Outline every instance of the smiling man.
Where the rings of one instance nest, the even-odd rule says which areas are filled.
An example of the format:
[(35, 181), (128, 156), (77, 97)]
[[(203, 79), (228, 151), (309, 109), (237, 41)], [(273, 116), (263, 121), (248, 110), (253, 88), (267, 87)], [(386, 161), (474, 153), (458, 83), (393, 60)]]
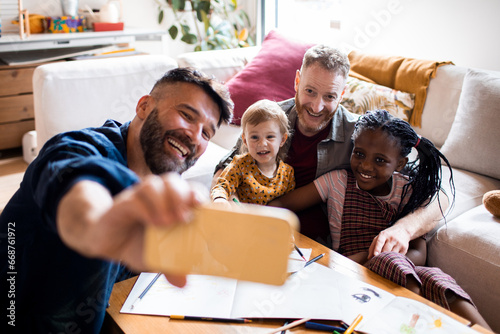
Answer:
[[(181, 179), (179, 174), (189, 168), (203, 153), (219, 125), (230, 120), (233, 106), (226, 88), (196, 71), (188, 69), (176, 69), (166, 73), (155, 85), (150, 94), (142, 97), (137, 104), (135, 118), (124, 125), (110, 119), (101, 127), (69, 132), (55, 136), (44, 146), (36, 160), (30, 164), (19, 189), (7, 205), (0, 218), (2, 255), (1, 288), (5, 297), (12, 290), (12, 297), (4, 298), (3, 310), (11, 308), (14, 321), (4, 324), (10, 332), (29, 333), (99, 333), (112, 287), (127, 271), (121, 263), (136, 271), (147, 270), (142, 261), (142, 247), (145, 224), (167, 225), (188, 219), (197, 203), (194, 189)], [(185, 278), (165, 274), (174, 285), (185, 285)], [(7, 235), (16, 242), (7, 242)]]

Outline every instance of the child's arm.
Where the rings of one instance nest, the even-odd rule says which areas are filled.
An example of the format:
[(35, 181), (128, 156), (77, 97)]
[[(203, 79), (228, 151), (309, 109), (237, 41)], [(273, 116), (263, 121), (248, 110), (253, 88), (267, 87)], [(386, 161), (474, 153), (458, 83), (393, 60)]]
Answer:
[(282, 196), (271, 201), (268, 205), (278, 207), (282, 207), (296, 212), (310, 207), (316, 204), (323, 202), (321, 197), (315, 186), (314, 181), (302, 187), (297, 189), (296, 189)]
[(417, 266), (425, 266), (426, 262), (427, 250), (426, 246), (427, 247), (425, 239), (423, 237), (419, 237), (419, 238), (412, 240), (409, 244), (409, 248), (406, 254), (407, 257)]
[(230, 200), (231, 195), (236, 193), (236, 190), (240, 183), (240, 175), (238, 165), (234, 159), (233, 162), (224, 168), (223, 172), (221, 174), (218, 178), (216, 184), (212, 187), (211, 192), (211, 197), (212, 201), (217, 202), (226, 202)]

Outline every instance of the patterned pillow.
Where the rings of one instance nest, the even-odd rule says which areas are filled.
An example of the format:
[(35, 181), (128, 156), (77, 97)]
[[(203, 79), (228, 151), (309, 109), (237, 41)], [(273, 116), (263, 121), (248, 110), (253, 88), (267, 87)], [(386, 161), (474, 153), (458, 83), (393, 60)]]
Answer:
[(346, 90), (341, 103), (344, 107), (353, 113), (358, 114), (363, 114), (370, 110), (379, 109), (385, 109), (391, 114), (406, 121), (410, 119), (414, 106), (415, 98), (415, 94), (400, 91), (387, 87), (360, 80), (352, 77), (348, 77)]

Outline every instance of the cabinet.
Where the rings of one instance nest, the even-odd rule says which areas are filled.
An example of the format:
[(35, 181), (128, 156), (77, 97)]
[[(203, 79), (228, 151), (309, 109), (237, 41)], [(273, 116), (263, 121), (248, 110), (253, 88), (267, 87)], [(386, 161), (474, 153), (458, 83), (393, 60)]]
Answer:
[(33, 99), (32, 78), (34, 70), (39, 64), (33, 64), (25, 66), (14, 66), (0, 65), (0, 150), (11, 148), (20, 147), (22, 143), (22, 138), (25, 133), (35, 129)]
[[(25, 39), (21, 39), (18, 34), (2, 34), (0, 40), (0, 59), (8, 55), (17, 60), (28, 60), (29, 65), (7, 65), (0, 62), (0, 150), (22, 146), (22, 138), (25, 133), (35, 129), (32, 80), (34, 69), (43, 63), (43, 59), (50, 60), (51, 51), (60, 50), (61, 54), (69, 53), (77, 48), (85, 49), (116, 45), (125, 45), (132, 44), (136, 41), (163, 41), (166, 31), (135, 28), (119, 31), (70, 33), (66, 34), (33, 34)], [(30, 58), (34, 54), (34, 60)]]

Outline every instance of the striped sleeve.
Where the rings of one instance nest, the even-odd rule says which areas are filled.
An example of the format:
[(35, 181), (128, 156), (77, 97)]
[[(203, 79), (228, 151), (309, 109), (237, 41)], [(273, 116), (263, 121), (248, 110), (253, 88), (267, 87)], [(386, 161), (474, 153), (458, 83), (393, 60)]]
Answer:
[(327, 205), (328, 218), (332, 240), (332, 247), (334, 250), (338, 250), (340, 239), (340, 235), (342, 218), (345, 195), (347, 183), (347, 170), (334, 170), (321, 176), (314, 181), (316, 188), (322, 199)]

